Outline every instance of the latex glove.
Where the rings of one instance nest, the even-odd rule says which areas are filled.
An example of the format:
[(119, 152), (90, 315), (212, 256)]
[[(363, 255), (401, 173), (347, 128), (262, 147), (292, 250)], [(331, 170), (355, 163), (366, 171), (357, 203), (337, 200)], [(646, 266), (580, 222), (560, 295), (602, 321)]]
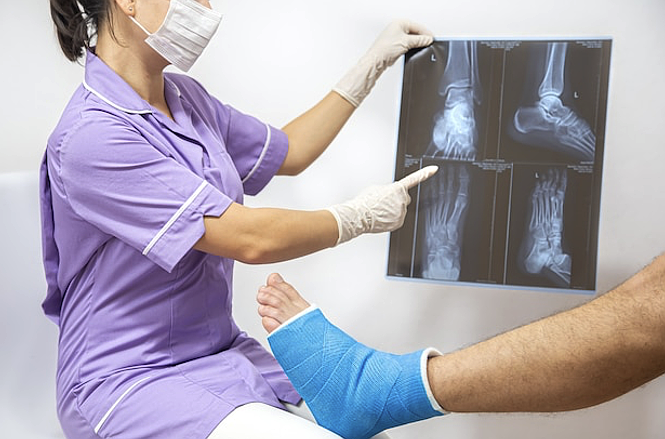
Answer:
[(433, 41), (433, 34), (424, 27), (406, 20), (400, 20), (392, 23), (385, 28), (371, 47), (359, 61), (341, 80), (333, 89), (357, 108), (371, 90), (383, 71), (394, 63), (402, 55), (411, 49), (430, 45)]
[(403, 225), (407, 210), (407, 206), (411, 201), (408, 190), (435, 174), (438, 170), (438, 166), (428, 166), (405, 177), (397, 182), (381, 186), (372, 186), (350, 201), (328, 208), (338, 222), (339, 236), (336, 246), (365, 233), (378, 233), (396, 230)]

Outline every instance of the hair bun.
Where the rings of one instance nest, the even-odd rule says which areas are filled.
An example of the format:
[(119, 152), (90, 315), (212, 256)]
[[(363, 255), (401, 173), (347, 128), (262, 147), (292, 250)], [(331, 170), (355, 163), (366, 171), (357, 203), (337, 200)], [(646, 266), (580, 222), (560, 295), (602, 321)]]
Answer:
[(90, 40), (97, 32), (99, 20), (105, 16), (108, 6), (108, 0), (50, 0), (51, 16), (55, 26), (60, 46), (66, 57), (71, 61), (75, 61), (82, 57), (86, 50), (90, 48)]

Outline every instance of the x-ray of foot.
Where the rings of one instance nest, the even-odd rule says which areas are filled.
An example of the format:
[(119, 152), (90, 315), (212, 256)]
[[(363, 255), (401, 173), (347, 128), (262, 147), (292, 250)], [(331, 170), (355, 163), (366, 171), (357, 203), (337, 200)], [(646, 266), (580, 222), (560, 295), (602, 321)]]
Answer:
[(468, 205), (470, 175), (466, 165), (453, 164), (441, 165), (438, 172), (424, 188), (422, 211), (425, 216), (425, 243), (423, 247), (422, 270), (422, 278), (445, 280), (459, 280), (461, 265), (461, 250), (463, 231)]
[(545, 174), (536, 174), (536, 182), (529, 201), (528, 219), (524, 237), (520, 251), (518, 265), (526, 273), (545, 276), (559, 286), (570, 286), (571, 274), (571, 256), (563, 252), (562, 245), (564, 204), (567, 181), (565, 169), (551, 168)]

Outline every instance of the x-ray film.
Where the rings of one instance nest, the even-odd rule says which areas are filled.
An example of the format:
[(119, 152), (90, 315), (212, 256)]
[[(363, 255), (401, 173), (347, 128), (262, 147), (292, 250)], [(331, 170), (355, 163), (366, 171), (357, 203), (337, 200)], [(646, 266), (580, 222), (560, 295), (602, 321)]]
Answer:
[(437, 40), (429, 47), (408, 53), (405, 62), (396, 164), (396, 179), (427, 165), (438, 165), (439, 173), (411, 191), (412, 199), (404, 226), (391, 234), (388, 265), (388, 276), (444, 282), (497, 285), (589, 293), (595, 291), (601, 185), (611, 44), (611, 39), (585, 40)]

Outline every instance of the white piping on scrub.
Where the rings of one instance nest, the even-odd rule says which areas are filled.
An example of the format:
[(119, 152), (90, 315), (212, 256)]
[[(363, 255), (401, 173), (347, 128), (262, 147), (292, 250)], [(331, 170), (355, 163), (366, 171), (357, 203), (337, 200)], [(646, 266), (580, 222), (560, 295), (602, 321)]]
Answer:
[(260, 155), (255, 165), (248, 174), (242, 181), (243, 184), (250, 179), (260, 166), (266, 154), (271, 141), (271, 131), (270, 126), (266, 124), (267, 134), (265, 143)]
[(166, 223), (162, 228), (153, 238), (150, 242), (145, 248), (142, 253), (144, 256), (147, 255), (158, 241), (178, 219), (183, 213), (193, 202), (196, 198), (203, 190), (208, 184), (207, 181), (203, 181), (191, 196), (183, 204)]
[(122, 107), (116, 104), (88, 85), (84, 78), (83, 82), (83, 86), (89, 91), (103, 101), (108, 104), (115, 108), (127, 113), (138, 114), (150, 114), (153, 112), (150, 110), (133, 110)]
[(125, 398), (127, 394), (133, 390), (136, 386), (152, 377), (146, 377), (131, 385), (114, 403), (99, 421), (94, 430), (94, 433), (97, 434), (104, 424), (110, 415), (115, 409), (118, 404)]

